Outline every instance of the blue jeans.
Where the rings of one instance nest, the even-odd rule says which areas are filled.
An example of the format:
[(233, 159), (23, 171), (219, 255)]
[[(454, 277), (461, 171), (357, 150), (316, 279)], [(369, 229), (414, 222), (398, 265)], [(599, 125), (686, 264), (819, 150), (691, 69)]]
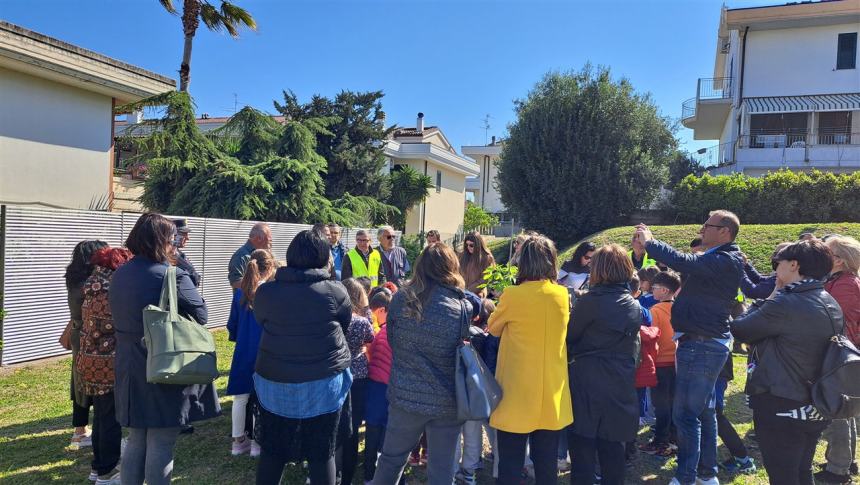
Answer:
[(673, 422), (677, 428), (678, 444), (676, 478), (683, 485), (695, 484), (698, 469), (700, 478), (707, 479), (717, 475), (717, 426), (715, 410), (715, 384), (728, 356), (729, 350), (725, 345), (713, 340), (704, 341), (688, 340), (680, 342), (676, 353), (676, 372), (675, 393), (673, 405)]

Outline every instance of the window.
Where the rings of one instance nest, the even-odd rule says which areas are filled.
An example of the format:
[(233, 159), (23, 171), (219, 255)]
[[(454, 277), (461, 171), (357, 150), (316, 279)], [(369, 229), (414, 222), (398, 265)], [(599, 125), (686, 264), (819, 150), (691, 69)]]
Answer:
[(756, 114), (750, 115), (750, 148), (780, 148), (796, 146), (803, 146), (808, 130), (808, 113), (802, 112), (800, 113)]
[(398, 172), (403, 170), (406, 165), (402, 164), (393, 164), (392, 169), (391, 167), (391, 172)]
[(842, 33), (838, 35), (837, 58), (836, 70), (849, 69), (856, 69), (857, 45), (857, 39), (858, 33), (854, 32), (855, 33)]
[(441, 193), (442, 185), (442, 174), (441, 170), (437, 170), (436, 173), (436, 193)]
[(840, 111), (838, 112), (823, 112), (818, 114), (818, 143), (828, 145), (849, 143), (851, 132), (851, 111)]

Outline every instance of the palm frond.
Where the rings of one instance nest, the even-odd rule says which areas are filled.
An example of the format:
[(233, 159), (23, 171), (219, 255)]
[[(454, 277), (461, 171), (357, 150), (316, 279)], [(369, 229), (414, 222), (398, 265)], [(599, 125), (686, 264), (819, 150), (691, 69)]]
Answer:
[(224, 27), (224, 23), (219, 11), (214, 6), (207, 2), (201, 3), (200, 17), (209, 30), (214, 31), (221, 31)]
[(177, 15), (176, 14), (178, 13), (173, 3), (173, 0), (158, 0), (161, 5), (171, 14)]
[(221, 6), (221, 15), (225, 22), (225, 24), (231, 24), (235, 26), (243, 26), (256, 31), (256, 22), (249, 12), (244, 9), (226, 1), (222, 1)]

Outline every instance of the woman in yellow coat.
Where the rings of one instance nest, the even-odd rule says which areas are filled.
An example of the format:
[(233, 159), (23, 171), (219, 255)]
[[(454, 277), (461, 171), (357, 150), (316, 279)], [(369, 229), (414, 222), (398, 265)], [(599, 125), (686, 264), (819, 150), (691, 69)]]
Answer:
[(519, 262), (518, 285), (506, 288), (499, 301), (498, 308), (489, 319), (489, 333), (501, 338), (496, 371), (496, 377), (503, 390), (502, 400), (490, 419), (490, 425), (497, 430), (497, 444), (499, 460), (498, 484), (518, 484), (525, 456), (526, 444), (531, 436), (530, 452), (534, 465), (536, 484), (555, 484), (557, 479), (557, 453), (560, 431), (572, 423), (573, 419), (567, 367), (566, 335), (569, 316), (569, 297), (566, 288), (557, 284), (557, 256), (553, 241), (541, 236), (534, 236), (526, 241), (520, 249)]

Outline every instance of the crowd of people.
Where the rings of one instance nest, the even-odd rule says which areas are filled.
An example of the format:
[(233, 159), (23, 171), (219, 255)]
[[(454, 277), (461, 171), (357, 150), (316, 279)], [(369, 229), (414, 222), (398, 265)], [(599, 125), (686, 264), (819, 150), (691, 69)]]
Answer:
[[(771, 274), (761, 275), (735, 242), (741, 227), (737, 215), (721, 210), (712, 212), (689, 247), (682, 251), (656, 239), (647, 226), (637, 225), (629, 247), (582, 242), (560, 266), (554, 241), (534, 232), (517, 236), (511, 261), (518, 269), (516, 283), (497, 293), (488, 289), (483, 274), (495, 261), (480, 233), (466, 234), (459, 254), (432, 230), (418, 258), (411, 262), (391, 226), (378, 228), (375, 248), (367, 231), (356, 231), (354, 249), (346, 250), (339, 226), (319, 224), (294, 236), (283, 261), (271, 252), (272, 234), (266, 223), (257, 223), (228, 264), (228, 282), (234, 294), (226, 330), (235, 344), (226, 393), (232, 397), (230, 453), (257, 457), (257, 484), (279, 484), (286, 463), (306, 463), (310, 484), (352, 483), (355, 477), (376, 485), (404, 483), (406, 466), (426, 466), (430, 485), (473, 484), (486, 457), (498, 484), (518, 484), (529, 474), (539, 485), (556, 483), (559, 471), (571, 470), (571, 484), (624, 484), (626, 471), (639, 452), (677, 460), (672, 485), (717, 484), (717, 472), (754, 473), (757, 467), (724, 411), (725, 392), (733, 376), (732, 349), (741, 343), (748, 360), (745, 392), (752, 410), (755, 435), (771, 484), (848, 483), (855, 472), (856, 419), (828, 420), (814, 408), (810, 387), (820, 376), (827, 345), (838, 332), (860, 345), (860, 243), (849, 236), (829, 235), (780, 244), (773, 253)], [(203, 326), (209, 314), (199, 291), (200, 276), (182, 250), (191, 234), (185, 222), (147, 213), (138, 220), (123, 248), (113, 248), (98, 240), (78, 243), (66, 273), (71, 318), (68, 335), (72, 352), (73, 447), (93, 446), (91, 480), (98, 484), (169, 484), (177, 435), (194, 431), (190, 424), (222, 413), (213, 383), (188, 385), (147, 383), (143, 308), (159, 304), (168, 266), (176, 265), (178, 312)], [(456, 363), (463, 340), (469, 340), (502, 389), (502, 398), (486, 421), (465, 421), (457, 416)], [(822, 435), (827, 441), (827, 464), (813, 476), (813, 455)], [(651, 424), (652, 440), (635, 445), (641, 427)], [(732, 455), (718, 460), (717, 435)], [(485, 434), (493, 457), (483, 456)], [(357, 466), (363, 437), (363, 470)], [(90, 407), (93, 411), (92, 432), (88, 431)]]

